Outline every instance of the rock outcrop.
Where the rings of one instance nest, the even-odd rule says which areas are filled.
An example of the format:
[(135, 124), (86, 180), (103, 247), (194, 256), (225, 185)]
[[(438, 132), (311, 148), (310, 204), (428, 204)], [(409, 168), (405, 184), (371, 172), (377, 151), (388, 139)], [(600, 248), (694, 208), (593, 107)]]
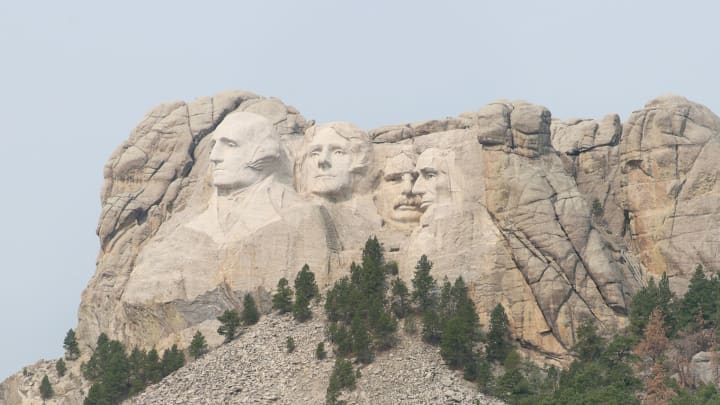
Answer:
[(705, 107), (676, 96), (657, 97), (623, 123), (616, 114), (596, 119), (553, 120), (547, 108), (521, 101), (502, 100), (452, 118), (391, 126), (364, 131), (348, 123), (315, 124), (281, 101), (244, 92), (229, 92), (192, 101), (163, 104), (149, 112), (107, 163), (101, 197), (103, 208), (97, 232), (102, 244), (96, 272), (82, 296), (77, 333), (84, 349), (91, 348), (101, 332), (130, 346), (165, 348), (175, 344), (185, 348), (197, 329), (218, 345), (216, 317), (227, 308), (241, 308), (241, 297), (249, 291), (264, 310), (280, 276), (291, 280), (306, 262), (324, 288), (346, 274), (368, 236), (375, 234), (384, 245), (387, 259), (397, 261), (401, 277), (409, 281), (419, 256), (425, 254), (434, 263), (433, 274), (437, 279), (463, 277), (485, 325), (496, 303), (506, 308), (514, 338), (535, 360), (560, 365), (568, 362), (578, 324), (590, 317), (608, 334), (625, 326), (632, 294), (651, 277), (667, 272), (673, 288), (682, 293), (696, 263), (717, 270), (720, 209), (717, 160), (720, 155), (720, 119)]

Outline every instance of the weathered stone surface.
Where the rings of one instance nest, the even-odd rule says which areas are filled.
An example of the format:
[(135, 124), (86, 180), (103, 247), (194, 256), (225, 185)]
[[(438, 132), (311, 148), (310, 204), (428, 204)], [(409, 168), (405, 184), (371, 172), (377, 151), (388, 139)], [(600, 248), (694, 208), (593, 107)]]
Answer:
[(706, 268), (717, 269), (720, 262), (720, 207), (717, 157), (720, 152), (720, 118), (705, 107), (676, 96), (664, 96), (651, 101), (641, 110), (633, 113), (624, 127), (620, 147), (620, 161), (623, 174), (621, 185), (624, 208), (629, 212), (630, 238), (634, 249), (650, 273), (657, 275), (667, 272), (673, 286), (680, 291), (684, 290), (696, 264), (703, 264)]
[[(384, 127), (366, 132), (349, 123), (313, 124), (282, 102), (243, 92), (230, 92), (194, 101), (163, 104), (149, 113), (106, 164), (98, 234), (102, 245), (96, 273), (82, 296), (77, 333), (86, 354), (102, 331), (130, 346), (166, 348), (175, 343), (185, 348), (195, 330), (202, 330), (213, 346), (220, 344), (215, 317), (227, 308), (240, 308), (242, 294), (253, 292), (263, 310), (268, 308), (270, 294), (281, 276), (291, 279), (307, 262), (323, 288), (347, 273), (351, 262), (359, 259), (364, 241), (373, 234), (384, 244), (387, 259), (398, 261), (400, 276), (409, 281), (420, 254), (429, 256), (436, 279), (463, 277), (476, 303), (482, 323), (487, 324), (490, 312), (498, 302), (506, 308), (514, 337), (527, 354), (544, 363), (567, 364), (576, 328), (586, 318), (595, 318), (604, 334), (624, 327), (631, 296), (650, 275), (669, 274), (673, 288), (682, 293), (695, 264), (717, 269), (720, 217), (717, 158), (720, 154), (720, 119), (706, 108), (675, 95), (656, 98), (622, 124), (616, 114), (599, 119), (552, 120), (548, 109), (522, 101), (501, 100), (451, 118)], [(15, 380), (2, 386), (5, 398), (15, 398), (22, 385)], [(464, 401), (467, 395), (441, 391), (446, 399)], [(357, 402), (373, 396), (361, 390)]]
[(720, 369), (718, 363), (717, 353), (709, 352), (699, 352), (692, 357), (689, 368), (691, 381), (692, 381), (696, 384), (713, 384), (717, 385), (718, 381), (718, 374)]

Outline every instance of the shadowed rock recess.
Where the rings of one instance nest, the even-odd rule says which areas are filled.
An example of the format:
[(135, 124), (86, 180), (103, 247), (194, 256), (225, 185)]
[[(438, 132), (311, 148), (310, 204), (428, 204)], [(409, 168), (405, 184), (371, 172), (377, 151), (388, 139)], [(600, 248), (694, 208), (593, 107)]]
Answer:
[[(630, 297), (652, 277), (667, 272), (674, 290), (684, 292), (696, 263), (717, 270), (720, 244), (720, 191), (719, 187), (720, 119), (705, 107), (675, 95), (653, 99), (623, 122), (617, 114), (598, 119), (553, 119), (547, 108), (525, 102), (501, 100), (451, 118), (364, 130), (346, 122), (314, 123), (279, 100), (242, 92), (227, 92), (193, 101), (162, 104), (148, 113), (106, 163), (101, 197), (102, 211), (97, 230), (101, 245), (96, 272), (82, 295), (77, 333), (83, 353), (89, 352), (102, 332), (130, 347), (187, 348), (194, 333), (200, 329), (213, 347), (221, 344), (216, 317), (228, 308), (242, 308), (242, 296), (251, 292), (263, 311), (269, 311), (271, 294), (281, 276), (292, 280), (306, 262), (323, 288), (349, 273), (350, 262), (359, 260), (364, 241), (373, 234), (383, 243), (387, 259), (398, 262), (400, 276), (409, 283), (417, 260), (424, 253), (434, 264), (435, 279), (463, 277), (484, 325), (498, 302), (506, 309), (514, 339), (537, 362), (567, 365), (578, 327), (586, 318), (593, 318), (606, 335), (626, 326)], [(38, 396), (34, 380), (18, 373), (0, 386), (0, 403), (22, 403)], [(313, 371), (327, 374), (327, 367)]]

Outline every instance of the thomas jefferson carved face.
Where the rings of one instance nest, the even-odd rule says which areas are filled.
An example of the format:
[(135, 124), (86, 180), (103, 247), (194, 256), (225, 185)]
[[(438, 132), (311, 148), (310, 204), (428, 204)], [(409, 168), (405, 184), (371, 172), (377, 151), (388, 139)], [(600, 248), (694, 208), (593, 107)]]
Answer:
[(358, 128), (348, 123), (336, 122), (313, 127), (306, 132), (305, 143), (304, 168), (305, 182), (308, 192), (332, 200), (341, 200), (352, 194), (355, 176), (363, 171), (368, 164), (370, 144), (366, 134)]
[(418, 174), (418, 177), (413, 187), (412, 192), (420, 196), (420, 208), (424, 213), (429, 208), (439, 203), (446, 203), (451, 201), (450, 182), (446, 158), (440, 151), (434, 148), (430, 148), (423, 152), (418, 158), (415, 169)]
[(419, 206), (420, 200), (417, 195), (413, 192), (413, 186), (417, 176), (415, 169), (415, 163), (412, 157), (402, 153), (387, 160), (386, 164), (383, 170), (383, 176), (375, 194), (375, 202), (381, 216), (390, 222), (402, 224), (409, 224), (418, 222), (422, 213)]
[(219, 193), (242, 189), (259, 182), (271, 174), (280, 153), (278, 136), (271, 122), (262, 116), (246, 112), (236, 112), (228, 115), (215, 130), (212, 136), (212, 147), (210, 156), (213, 184), (217, 189)]
[(322, 195), (331, 195), (345, 192), (351, 185), (351, 175), (352, 155), (350, 145), (350, 141), (341, 136), (333, 128), (322, 128), (316, 133), (308, 147), (308, 157), (310, 181), (310, 191), (315, 194)]

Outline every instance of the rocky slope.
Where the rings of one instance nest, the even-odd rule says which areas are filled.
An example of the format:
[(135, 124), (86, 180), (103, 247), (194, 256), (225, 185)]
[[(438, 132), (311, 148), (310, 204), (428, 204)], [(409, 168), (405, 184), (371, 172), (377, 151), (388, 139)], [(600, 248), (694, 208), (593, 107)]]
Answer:
[[(281, 404), (324, 404), (327, 385), (334, 361), (330, 342), (324, 341), (329, 355), (325, 360), (317, 360), (314, 355), (317, 344), (325, 339), (323, 322), (317, 314), (321, 309), (315, 308), (316, 317), (307, 323), (296, 323), (289, 314), (264, 316), (259, 323), (247, 329), (240, 337), (177, 371), (135, 398), (128, 400), (126, 404), (238, 404), (276, 403)], [(361, 373), (355, 391), (345, 392), (342, 397), (350, 404), (476, 404), (501, 404), (503, 402), (481, 395), (471, 383), (462, 379), (462, 373), (449, 370), (444, 364), (436, 347), (424, 344), (417, 335), (408, 335), (401, 332), (398, 347), (381, 354), (369, 365), (354, 365)], [(287, 353), (285, 339), (292, 336), (297, 346), (293, 353)]]

